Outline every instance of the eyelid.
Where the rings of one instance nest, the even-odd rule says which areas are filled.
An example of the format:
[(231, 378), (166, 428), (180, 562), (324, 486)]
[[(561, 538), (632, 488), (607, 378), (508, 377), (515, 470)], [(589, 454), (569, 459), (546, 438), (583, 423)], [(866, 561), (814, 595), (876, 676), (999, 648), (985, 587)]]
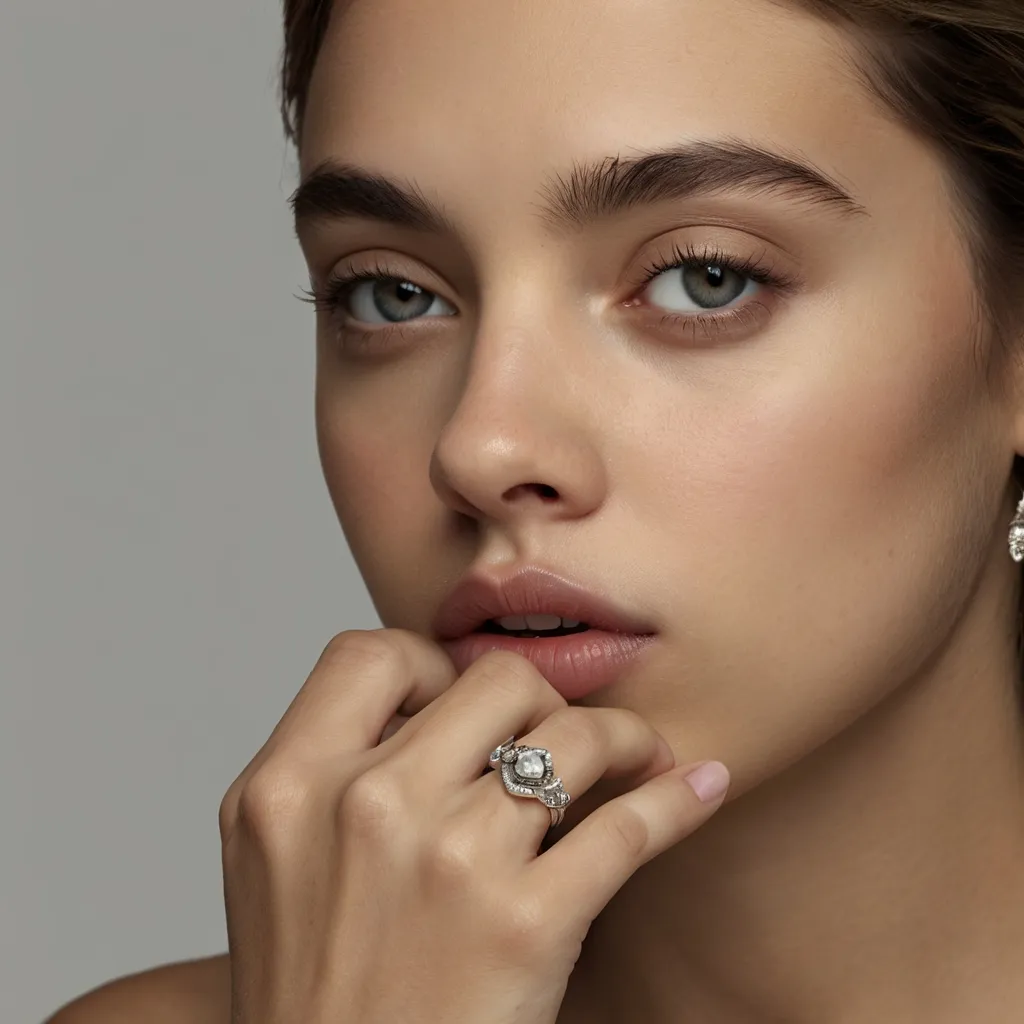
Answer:
[(743, 232), (743, 241), (736, 241), (711, 236), (697, 239), (671, 234), (661, 236), (650, 246), (645, 246), (640, 267), (628, 276), (633, 288), (641, 288), (653, 277), (652, 268), (656, 266), (662, 272), (680, 264), (693, 263), (717, 264), (727, 266), (739, 273), (757, 280), (762, 278), (783, 289), (791, 289), (802, 285), (801, 277), (792, 267), (792, 260), (779, 258), (777, 248), (759, 237), (752, 246), (750, 236)]
[(364, 278), (369, 275), (409, 282), (443, 299), (453, 306), (459, 305), (445, 294), (452, 290), (444, 279), (420, 263), (415, 262), (415, 267), (403, 267), (403, 261), (410, 258), (388, 251), (386, 255), (375, 255), (359, 254), (339, 260), (328, 273), (324, 281), (324, 287), (340, 278), (355, 274)]

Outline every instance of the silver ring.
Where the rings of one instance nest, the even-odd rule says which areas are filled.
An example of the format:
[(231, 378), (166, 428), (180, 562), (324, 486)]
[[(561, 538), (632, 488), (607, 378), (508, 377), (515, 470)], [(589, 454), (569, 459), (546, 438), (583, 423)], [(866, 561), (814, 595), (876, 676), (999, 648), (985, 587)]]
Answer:
[(551, 819), (550, 828), (557, 827), (564, 818), (565, 808), (572, 798), (563, 788), (561, 778), (554, 776), (552, 756), (545, 748), (515, 745), (515, 736), (511, 737), (490, 753), (489, 766), (497, 771), (500, 765), (501, 775), (506, 791), (513, 795), (538, 799), (548, 807)]

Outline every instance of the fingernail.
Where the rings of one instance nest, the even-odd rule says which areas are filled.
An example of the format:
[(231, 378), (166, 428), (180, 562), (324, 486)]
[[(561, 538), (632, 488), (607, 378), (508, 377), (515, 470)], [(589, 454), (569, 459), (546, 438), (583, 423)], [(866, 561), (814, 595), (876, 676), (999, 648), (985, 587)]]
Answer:
[(727, 791), (730, 781), (729, 771), (723, 763), (711, 760), (703, 763), (685, 775), (685, 779), (702, 802), (707, 803), (715, 801)]

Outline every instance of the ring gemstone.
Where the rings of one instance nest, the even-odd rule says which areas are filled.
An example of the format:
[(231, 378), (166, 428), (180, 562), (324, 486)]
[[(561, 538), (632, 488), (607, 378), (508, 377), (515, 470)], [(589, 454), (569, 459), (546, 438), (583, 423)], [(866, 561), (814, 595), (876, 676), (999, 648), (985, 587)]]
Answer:
[(527, 751), (519, 754), (514, 768), (515, 772), (521, 779), (538, 780), (544, 776), (546, 767), (542, 758), (536, 751)]

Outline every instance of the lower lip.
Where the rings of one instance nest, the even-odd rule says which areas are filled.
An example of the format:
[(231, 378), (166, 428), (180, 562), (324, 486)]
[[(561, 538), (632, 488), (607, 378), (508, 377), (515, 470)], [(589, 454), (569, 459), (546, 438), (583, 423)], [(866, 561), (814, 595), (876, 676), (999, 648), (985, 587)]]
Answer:
[(656, 638), (654, 634), (634, 635), (591, 629), (583, 632), (555, 637), (525, 638), (478, 632), (453, 640), (443, 641), (441, 645), (450, 656), (459, 675), (463, 674), (475, 660), (488, 651), (504, 650), (519, 654), (529, 660), (566, 700), (578, 699), (615, 682), (629, 666)]

